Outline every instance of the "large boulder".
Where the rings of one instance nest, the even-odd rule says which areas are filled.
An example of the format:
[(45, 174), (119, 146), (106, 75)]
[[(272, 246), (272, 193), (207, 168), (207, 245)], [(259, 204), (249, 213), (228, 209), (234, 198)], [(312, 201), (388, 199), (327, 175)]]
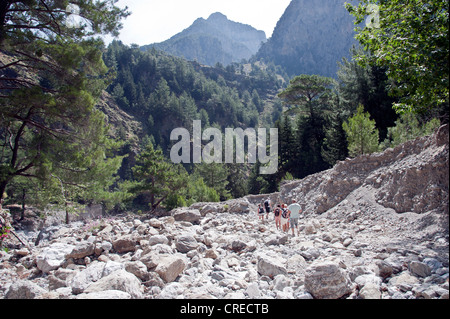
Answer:
[(418, 277), (422, 277), (423, 278), (427, 277), (431, 275), (431, 270), (430, 266), (425, 263), (420, 262), (416, 261), (412, 261), (409, 265), (409, 270), (411, 273), (412, 274)]
[(134, 299), (143, 299), (143, 289), (140, 280), (134, 275), (130, 273), (123, 269), (111, 273), (110, 275), (109, 275), (102, 278), (96, 282), (91, 284), (84, 292), (88, 294), (96, 292), (96, 293), (105, 291), (116, 290), (122, 291), (127, 293)]
[(305, 288), (315, 299), (338, 299), (352, 292), (350, 281), (347, 275), (340, 269), (338, 265), (332, 262), (324, 262), (322, 263), (317, 263), (312, 265), (306, 270), (305, 279)]
[(5, 297), (7, 299), (34, 299), (39, 296), (47, 292), (45, 289), (30, 281), (24, 280), (18, 280), (11, 285)]
[(228, 206), (228, 212), (234, 214), (243, 214), (248, 213), (253, 210), (254, 211), (256, 211), (256, 207), (249, 202), (247, 198), (242, 198), (238, 199), (234, 199), (226, 202)]
[(359, 293), (359, 297), (362, 299), (381, 299), (382, 295), (380, 290), (380, 286), (374, 283), (367, 283), (360, 291)]
[(187, 264), (185, 260), (181, 256), (177, 255), (167, 255), (161, 257), (155, 270), (166, 283), (170, 283), (174, 281), (184, 270)]
[(113, 261), (103, 262), (94, 261), (85, 269), (81, 271), (76, 272), (76, 274), (67, 281), (69, 287), (71, 287), (74, 294), (80, 294), (93, 283), (96, 282), (102, 278), (111, 274), (112, 273), (125, 268), (125, 264)]
[(179, 236), (176, 240), (176, 247), (178, 251), (182, 253), (186, 253), (197, 248), (199, 245), (195, 238), (191, 235), (181, 235), (183, 236)]
[(242, 251), (247, 247), (247, 243), (244, 242), (244, 241), (237, 239), (238, 240), (233, 240), (231, 244), (231, 248), (234, 252), (238, 253)]
[(94, 254), (95, 247), (94, 243), (93, 243), (85, 241), (76, 245), (71, 252), (67, 255), (64, 257), (67, 259), (69, 258), (80, 259), (90, 255)]
[(268, 276), (272, 278), (280, 274), (285, 275), (287, 274), (287, 271), (282, 261), (274, 257), (269, 256), (264, 254), (260, 255), (258, 260), (257, 269), (258, 273), (263, 276)]
[(38, 269), (45, 273), (48, 273), (53, 270), (57, 269), (63, 265), (66, 260), (65, 256), (71, 253), (75, 247), (75, 246), (67, 244), (61, 243), (55, 243), (51, 245), (43, 249), (43, 250), (36, 258), (36, 262)]
[(224, 205), (217, 203), (210, 203), (201, 208), (200, 212), (202, 216), (205, 216), (210, 213), (214, 214), (215, 213), (223, 213), (224, 211)]
[(148, 243), (151, 246), (159, 244), (167, 244), (169, 243), (169, 239), (166, 236), (162, 235), (157, 235), (150, 237)]
[(143, 262), (139, 261), (130, 261), (125, 263), (125, 270), (133, 274), (137, 277), (142, 281), (146, 281), (150, 278), (150, 274), (147, 267)]
[[(382, 295), (381, 292), (382, 278), (372, 273), (364, 274), (356, 277), (354, 281), (359, 289), (359, 298), (364, 299), (381, 299)], [(377, 263), (381, 265), (383, 264)]]
[(179, 208), (172, 211), (171, 214), (175, 220), (176, 221), (183, 221), (190, 222), (194, 224), (198, 224), (202, 217), (202, 216), (199, 210), (198, 209), (180, 208)]
[(94, 282), (95, 282), (102, 278), (104, 269), (106, 264), (102, 262), (95, 261), (91, 264), (85, 269), (76, 273), (68, 282), (68, 286), (72, 288), (72, 292), (75, 294), (80, 294)]
[(118, 238), (112, 243), (114, 250), (118, 253), (122, 253), (133, 252), (136, 250), (136, 246), (137, 244), (135, 239), (130, 235), (126, 235)]

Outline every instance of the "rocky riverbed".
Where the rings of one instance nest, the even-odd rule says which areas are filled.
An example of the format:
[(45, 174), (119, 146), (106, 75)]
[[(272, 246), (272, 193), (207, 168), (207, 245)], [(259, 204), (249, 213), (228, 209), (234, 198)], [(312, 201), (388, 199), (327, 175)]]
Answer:
[[(336, 219), (327, 214), (301, 219), (299, 235), (286, 234), (276, 229), (273, 220), (263, 223), (252, 213), (209, 213), (202, 217), (198, 209), (186, 209), (175, 212), (174, 216), (145, 220), (129, 217), (57, 226), (45, 230), (45, 239), (37, 247), (16, 249), (7, 254), (2, 252), (0, 276), (0, 295), (5, 298), (231, 298), (301, 298), (392, 298), (396, 299), (423, 298), (448, 298), (448, 238), (438, 237), (417, 240), (414, 229), (420, 228), (423, 218), (411, 215), (393, 219), (386, 217), (371, 221), (363, 211), (349, 212), (348, 219)], [(410, 229), (411, 236), (393, 236), (402, 228)], [(239, 205), (245, 205), (245, 199)]]
[[(430, 137), (419, 139), (382, 153), (340, 162), (331, 170), (282, 185), (280, 193), (247, 197), (222, 203), (198, 203), (188, 208), (177, 209), (160, 218), (141, 217), (134, 215), (49, 226), (40, 229), (30, 228), (16, 231), (25, 243), (12, 242), (10, 252), (0, 252), (0, 298), (77, 299), (173, 299), (177, 298), (258, 299), (262, 298), (289, 299), (449, 299), (448, 180), (448, 127)], [(269, 196), (273, 202), (289, 202), (295, 198), (305, 208), (296, 236), (276, 229), (272, 214), (264, 224), (256, 215), (256, 205)]]

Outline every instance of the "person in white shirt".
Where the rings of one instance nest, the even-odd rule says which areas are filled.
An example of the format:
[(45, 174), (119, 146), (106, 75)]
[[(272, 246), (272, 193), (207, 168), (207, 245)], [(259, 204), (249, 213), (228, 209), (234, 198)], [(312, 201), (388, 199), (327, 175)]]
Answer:
[(291, 226), (293, 236), (295, 236), (294, 229), (295, 228), (297, 229), (297, 233), (299, 236), (298, 227), (298, 222), (300, 215), (300, 214), (302, 211), (301, 206), (295, 201), (297, 200), (293, 200), (292, 204), (288, 206), (288, 210), (290, 211), (290, 228)]

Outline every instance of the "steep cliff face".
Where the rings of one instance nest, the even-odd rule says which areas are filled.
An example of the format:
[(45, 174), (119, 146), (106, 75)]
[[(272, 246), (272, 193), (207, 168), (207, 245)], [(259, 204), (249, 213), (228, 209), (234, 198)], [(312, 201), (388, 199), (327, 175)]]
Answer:
[(263, 45), (257, 54), (257, 58), (263, 58), (267, 61), (271, 61), (284, 67), (289, 75), (310, 74), (318, 74), (324, 76), (335, 77), (337, 69), (337, 62), (343, 58), (349, 56), (349, 49), (355, 44), (353, 18), (344, 7), (345, 0), (318, 0), (314, 1), (304, 0), (293, 0), (277, 24), (272, 37)]
[(144, 46), (143, 49), (154, 47), (162, 50), (170, 54), (186, 58), (188, 60), (196, 60), (203, 64), (210, 65), (214, 65), (219, 62), (225, 65), (235, 62), (239, 62), (243, 59), (248, 59), (257, 52), (261, 45), (261, 43), (266, 41), (266, 36), (263, 31), (259, 31), (250, 26), (228, 20), (226, 16), (220, 13), (214, 13), (207, 19), (199, 18), (188, 28), (174, 36), (170, 39), (161, 43), (152, 44), (148, 46)]

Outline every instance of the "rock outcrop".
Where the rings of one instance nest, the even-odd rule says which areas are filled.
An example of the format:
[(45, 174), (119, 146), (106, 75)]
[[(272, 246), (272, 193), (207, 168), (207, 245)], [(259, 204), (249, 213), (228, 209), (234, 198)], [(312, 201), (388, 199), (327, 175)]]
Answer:
[(272, 62), (276, 65), (283, 66), (289, 76), (304, 74), (317, 74), (322, 76), (335, 77), (338, 67), (338, 63), (345, 57), (350, 58), (350, 49), (357, 43), (354, 37), (354, 19), (345, 8), (345, 0), (318, 0), (314, 1), (302, 0), (292, 0), (290, 4), (278, 22), (272, 36), (260, 49), (256, 55), (257, 58)]
[[(338, 298), (373, 299), (449, 299), (448, 176), (448, 127), (444, 127), (434, 136), (421, 138), (385, 152), (342, 161), (330, 170), (282, 185), (280, 193), (242, 198), (222, 203), (197, 203), (190, 207), (172, 211), (170, 216), (149, 219), (127, 216), (100, 220), (96, 228), (86, 227), (83, 222), (54, 226), (35, 247), (36, 232), (16, 231), (29, 246), (11, 242), (10, 252), (0, 252), (0, 298), (46, 299), (221, 298), (274, 298), (287, 299)], [(299, 236), (277, 230), (272, 216), (264, 224), (258, 219), (255, 204), (268, 197), (274, 202), (296, 200), (302, 204), (305, 212), (300, 220)]]

